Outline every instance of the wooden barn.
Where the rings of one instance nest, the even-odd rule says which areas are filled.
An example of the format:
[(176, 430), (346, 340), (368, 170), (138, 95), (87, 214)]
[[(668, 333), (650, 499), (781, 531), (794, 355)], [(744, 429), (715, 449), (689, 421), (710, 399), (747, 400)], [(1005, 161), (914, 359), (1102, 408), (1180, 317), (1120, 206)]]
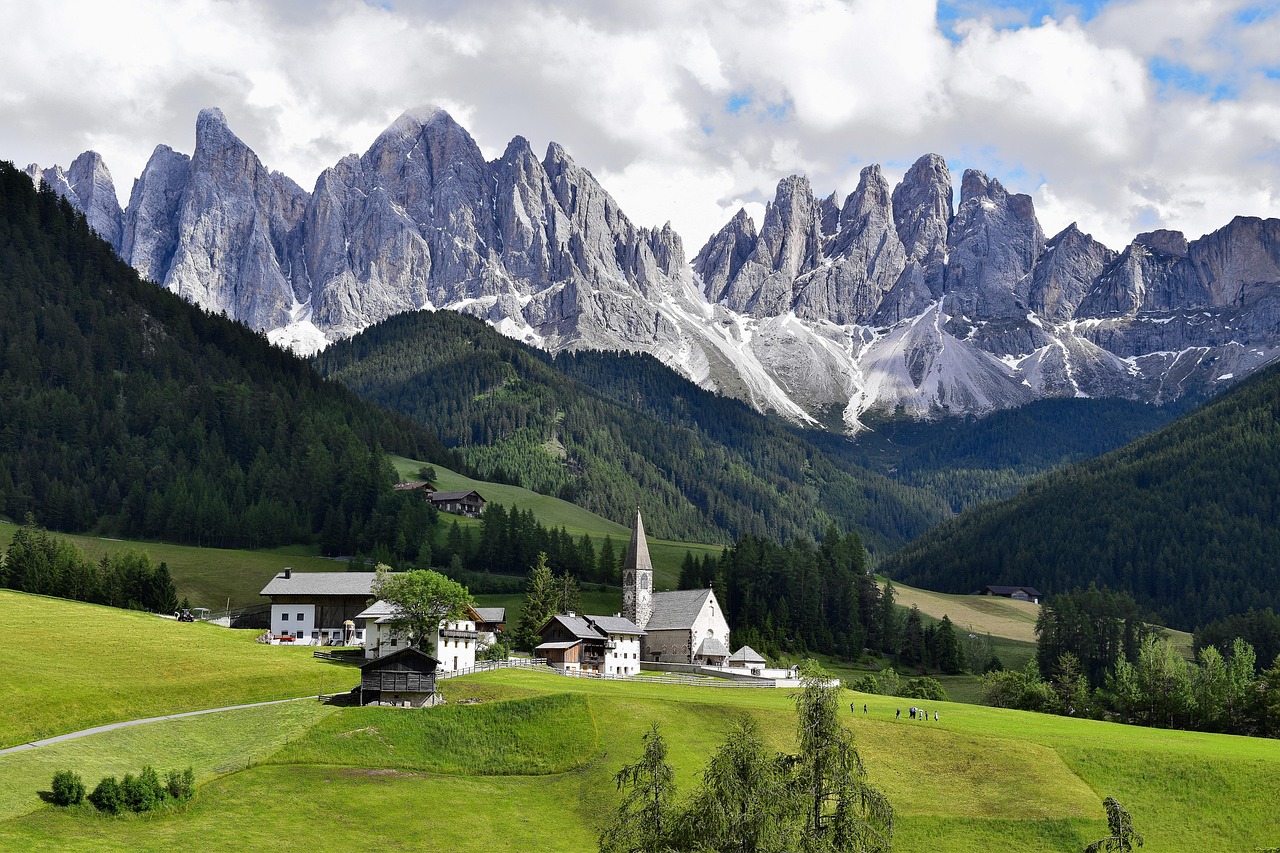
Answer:
[(437, 659), (412, 647), (406, 647), (396, 652), (369, 661), (361, 666), (360, 705), (385, 705), (401, 707), (427, 707), (438, 703), (435, 672), (440, 663)]

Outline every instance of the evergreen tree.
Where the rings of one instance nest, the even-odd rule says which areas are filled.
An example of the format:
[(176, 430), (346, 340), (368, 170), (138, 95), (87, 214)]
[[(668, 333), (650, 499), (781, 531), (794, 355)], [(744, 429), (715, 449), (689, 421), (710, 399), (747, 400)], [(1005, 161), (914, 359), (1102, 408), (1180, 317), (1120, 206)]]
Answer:
[(867, 853), (892, 850), (893, 810), (887, 799), (867, 781), (867, 775), (849, 730), (840, 723), (839, 682), (832, 679), (810, 660), (802, 669), (801, 690), (796, 696), (798, 752), (795, 771), (799, 797), (803, 799), (804, 827), (801, 851), (857, 851)]
[(530, 651), (538, 642), (537, 632), (558, 609), (562, 594), (548, 565), (545, 553), (539, 553), (537, 560), (530, 572), (527, 587), (525, 601), (514, 639), (516, 647)]
[(642, 755), (635, 764), (624, 766), (614, 777), (618, 789), (625, 794), (615, 818), (600, 835), (600, 850), (604, 853), (658, 853), (669, 849), (673, 828), (674, 773), (667, 759), (667, 747), (655, 722), (643, 738), (644, 746)]

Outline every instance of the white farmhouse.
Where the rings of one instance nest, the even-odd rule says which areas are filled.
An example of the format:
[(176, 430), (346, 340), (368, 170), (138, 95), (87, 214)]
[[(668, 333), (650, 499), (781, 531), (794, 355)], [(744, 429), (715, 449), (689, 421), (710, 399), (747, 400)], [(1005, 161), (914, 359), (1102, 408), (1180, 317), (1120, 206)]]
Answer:
[[(420, 649), (439, 661), (438, 671), (454, 672), (474, 667), (477, 653), (482, 646), (476, 624), (483, 620), (473, 607), (468, 607), (466, 612), (458, 619), (442, 621), (435, 639), (434, 649), (429, 647)], [(396, 606), (379, 599), (355, 617), (357, 626), (363, 626), (365, 659), (374, 659), (399, 651), (410, 644), (409, 639), (394, 629)]]

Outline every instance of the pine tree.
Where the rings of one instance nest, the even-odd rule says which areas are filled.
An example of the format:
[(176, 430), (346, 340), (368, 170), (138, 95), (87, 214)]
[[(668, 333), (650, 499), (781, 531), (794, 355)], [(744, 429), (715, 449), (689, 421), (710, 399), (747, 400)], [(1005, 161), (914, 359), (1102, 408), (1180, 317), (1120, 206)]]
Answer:
[(562, 595), (547, 561), (546, 553), (539, 553), (536, 563), (531, 569), (528, 581), (525, 601), (516, 633), (515, 642), (518, 648), (530, 650), (539, 642), (537, 632), (550, 617), (556, 614)]

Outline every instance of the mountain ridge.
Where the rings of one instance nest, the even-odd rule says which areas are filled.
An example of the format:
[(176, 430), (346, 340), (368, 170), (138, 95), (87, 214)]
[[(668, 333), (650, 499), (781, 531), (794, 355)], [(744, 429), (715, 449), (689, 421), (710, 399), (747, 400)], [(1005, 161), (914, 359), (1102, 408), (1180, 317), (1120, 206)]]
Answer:
[(930, 418), (950, 414), (980, 414), (1054, 396), (1094, 396), (1160, 402), (1221, 387), (1280, 357), (1280, 219), (1241, 217), (1194, 241), (1169, 230), (1141, 234), (1119, 252), (1072, 226), (1046, 239), (1030, 200), (975, 169), (963, 173), (957, 203), (948, 164), (935, 153), (922, 156), (891, 189), (879, 166), (867, 166), (843, 204), (834, 193), (820, 200), (802, 175), (784, 177), (759, 227), (741, 210), (687, 262), (683, 242), (673, 229), (637, 227), (596, 179), (553, 141), (540, 160), (518, 135), (497, 159), (487, 161), (467, 131), (442, 109), (410, 110), (395, 120), (362, 155), (350, 154), (320, 174), (311, 193), (263, 165), (215, 108), (201, 111), (191, 158), (158, 145), (123, 211), (105, 193), (111, 178), (100, 158), (87, 152), (69, 170), (28, 168), (78, 206), (137, 270), (200, 305), (244, 321), (279, 343), (308, 353), (404, 310), (447, 308), (478, 316), (504, 333), (552, 352), (582, 348), (648, 352), (695, 382), (797, 423), (833, 423), (855, 433), (871, 413)]

